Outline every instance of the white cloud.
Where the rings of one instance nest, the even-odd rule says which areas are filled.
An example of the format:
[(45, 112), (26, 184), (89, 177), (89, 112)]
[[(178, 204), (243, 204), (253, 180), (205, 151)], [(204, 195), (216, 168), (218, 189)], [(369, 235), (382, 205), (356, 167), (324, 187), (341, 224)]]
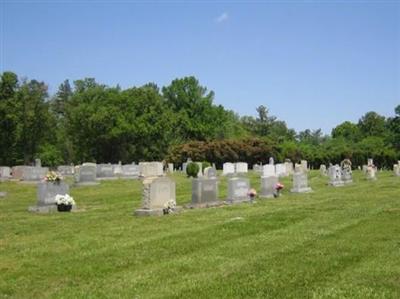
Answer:
[(229, 17), (228, 13), (226, 12), (224, 12), (216, 18), (215, 19), (215, 20), (217, 23), (221, 23), (227, 21)]

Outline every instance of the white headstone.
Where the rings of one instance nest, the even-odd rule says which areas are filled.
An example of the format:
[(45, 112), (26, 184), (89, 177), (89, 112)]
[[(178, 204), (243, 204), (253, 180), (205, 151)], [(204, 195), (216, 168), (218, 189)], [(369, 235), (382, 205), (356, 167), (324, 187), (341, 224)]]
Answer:
[(223, 175), (227, 175), (234, 174), (235, 172), (235, 167), (233, 163), (227, 162), (223, 164)]
[(274, 176), (276, 175), (275, 170), (275, 166), (272, 164), (265, 164), (267, 165), (263, 165), (263, 167), (262, 176), (266, 177), (270, 176)]
[(248, 171), (248, 164), (244, 162), (239, 162), (235, 163), (235, 172), (238, 173), (247, 173)]
[(277, 176), (280, 177), (284, 177), (288, 175), (286, 167), (286, 165), (282, 163), (279, 163), (275, 165), (275, 171)]

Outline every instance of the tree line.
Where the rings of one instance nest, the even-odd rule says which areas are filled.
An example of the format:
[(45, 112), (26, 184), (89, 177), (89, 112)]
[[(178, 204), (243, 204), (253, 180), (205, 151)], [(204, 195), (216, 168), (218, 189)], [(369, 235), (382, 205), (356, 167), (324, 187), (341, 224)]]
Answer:
[(188, 158), (220, 164), (226, 161), (244, 161), (250, 163), (265, 163), (271, 155), (281, 162), (287, 158), (292, 160), (307, 159), (311, 165), (316, 167), (321, 163), (336, 163), (343, 158), (349, 158), (357, 165), (361, 165), (370, 156), (382, 167), (390, 167), (400, 156), (400, 105), (395, 108), (393, 117), (386, 118), (374, 112), (369, 112), (362, 116), (358, 123), (344, 122), (333, 129), (331, 135), (323, 135), (321, 130), (307, 130), (300, 132), (288, 128), (285, 122), (271, 115), (265, 105), (257, 107), (257, 117), (241, 116), (214, 103), (214, 92), (201, 85), (195, 77), (186, 77), (173, 80), (169, 85), (160, 88), (152, 82), (142, 86), (122, 89), (118, 86), (111, 87), (97, 82), (92, 77), (70, 82), (65, 80), (54, 95), (49, 95), (47, 85), (43, 82), (36, 80), (20, 79), (14, 72), (3, 72), (0, 79), (0, 165), (30, 164), (35, 158), (40, 158), (44, 165), (50, 166), (91, 161), (101, 163), (121, 161), (125, 163), (154, 160), (167, 160), (178, 165)]

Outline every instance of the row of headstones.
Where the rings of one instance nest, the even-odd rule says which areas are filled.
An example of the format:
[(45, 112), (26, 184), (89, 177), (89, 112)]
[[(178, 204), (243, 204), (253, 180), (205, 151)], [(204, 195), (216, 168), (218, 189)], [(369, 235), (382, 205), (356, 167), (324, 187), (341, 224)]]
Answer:
[[(187, 208), (216, 206), (225, 203), (231, 204), (244, 202), (253, 200), (249, 197), (250, 183), (249, 179), (241, 176), (230, 177), (228, 180), (228, 197), (225, 202), (218, 200), (218, 181), (214, 168), (210, 167), (205, 169), (205, 176), (192, 179), (192, 201)], [(167, 177), (150, 177), (143, 180), (142, 207), (135, 211), (136, 215), (159, 215), (163, 214), (167, 204), (172, 201), (176, 203), (175, 192), (175, 182)], [(300, 167), (297, 167), (293, 175), (293, 186), (290, 192), (300, 193), (313, 191), (308, 185), (307, 172)], [(276, 188), (278, 181), (278, 176), (275, 175), (261, 176), (261, 188), (259, 196), (262, 198), (270, 198), (275, 196), (277, 191)]]

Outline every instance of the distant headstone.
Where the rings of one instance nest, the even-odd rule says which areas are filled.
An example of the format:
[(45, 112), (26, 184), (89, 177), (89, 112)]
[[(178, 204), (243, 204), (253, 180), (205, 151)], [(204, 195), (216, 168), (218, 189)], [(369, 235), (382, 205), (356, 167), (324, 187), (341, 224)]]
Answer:
[(248, 164), (244, 162), (239, 162), (235, 163), (235, 173), (242, 174), (247, 173), (248, 171)]
[(270, 165), (274, 165), (274, 158), (272, 157), (269, 158), (269, 163)]
[(75, 169), (74, 180), (75, 178), (75, 183), (77, 186), (84, 185), (97, 185), (100, 183), (96, 181), (96, 175), (97, 167), (95, 163), (84, 163), (80, 166), (76, 166)]
[(113, 167), (113, 176), (116, 177), (121, 177), (123, 173), (122, 164), (120, 160), (118, 164), (114, 164)]
[(22, 180), (25, 181), (27, 181), (36, 182), (44, 179), (49, 170), (47, 167), (38, 167), (26, 166), (23, 170), (22, 176)]
[(311, 192), (312, 190), (308, 185), (308, 181), (307, 172), (303, 170), (303, 166), (302, 166), (299, 168), (295, 169), (295, 173), (293, 175), (293, 186), (291, 190), (291, 192), (296, 193), (300, 193)]
[(211, 167), (206, 167), (204, 170), (204, 177), (209, 178), (216, 178), (217, 176), (217, 172), (215, 168)]
[(367, 166), (374, 166), (373, 159), (372, 158), (368, 158), (367, 161)]
[(7, 166), (1, 166), (0, 169), (0, 180), (7, 180), (11, 178), (11, 168)]
[(203, 178), (194, 178), (192, 181), (192, 206), (200, 206), (204, 205), (205, 206), (212, 205), (218, 201), (218, 182), (216, 178), (207, 178), (201, 177)]
[(138, 178), (140, 173), (139, 166), (140, 165), (130, 164), (125, 164), (127, 165), (122, 165), (122, 172), (121, 177), (124, 178)]
[(140, 175), (142, 177), (149, 177), (162, 176), (164, 175), (163, 170), (163, 164), (160, 162), (141, 162), (139, 163)]
[(395, 176), (400, 176), (400, 163), (396, 164), (393, 166), (393, 168)]
[(344, 182), (342, 180), (342, 174), (341, 169), (339, 165), (333, 165), (335, 166), (330, 166), (328, 170), (329, 181), (329, 185), (336, 187), (343, 186), (344, 184)]
[(274, 176), (276, 175), (275, 170), (275, 166), (272, 164), (265, 164), (267, 165), (263, 165), (262, 172), (262, 176), (266, 177), (270, 176)]
[(326, 176), (327, 174), (327, 169), (325, 164), (321, 164), (320, 167), (320, 173), (322, 176)]
[(223, 175), (231, 175), (235, 173), (235, 165), (233, 163), (227, 162), (223, 164)]
[(301, 160), (301, 163), (300, 163), (302, 167), (304, 172), (308, 171), (308, 164), (307, 160)]
[(42, 159), (37, 159), (39, 158), (35, 159), (35, 167), (40, 167), (38, 168), (42, 167), (41, 160)]
[(74, 174), (74, 166), (65, 165), (61, 165), (57, 167), (57, 170), (61, 175), (66, 176), (73, 176)]
[(169, 202), (173, 201), (176, 205), (175, 182), (167, 177), (146, 177), (143, 181), (142, 203), (142, 207), (136, 210), (135, 214), (139, 216), (158, 215), (163, 215), (163, 210), (165, 209)]
[(258, 173), (262, 173), (262, 165), (258, 164), (254, 164), (252, 168), (253, 170), (254, 171)]
[(368, 167), (367, 165), (366, 178), (369, 180), (375, 180), (377, 179), (376, 174), (377, 170), (375, 166), (371, 165), (369, 165)]
[(227, 202), (230, 203), (237, 203), (241, 202), (248, 201), (250, 200), (248, 194), (249, 188), (250, 190), (250, 184), (249, 179), (241, 177), (236, 177), (228, 179), (228, 197)]
[(285, 177), (289, 175), (287, 172), (286, 165), (282, 163), (279, 163), (275, 165), (275, 171), (277, 176), (280, 177)]
[(261, 191), (259, 195), (260, 197), (267, 198), (273, 198), (276, 191), (276, 186), (278, 182), (278, 178), (276, 175), (272, 175), (270, 176), (262, 176), (261, 179)]
[(37, 202), (36, 206), (32, 206), (27, 209), (31, 212), (35, 212), (44, 213), (53, 212), (57, 211), (57, 208), (55, 200), (56, 195), (65, 195), (69, 193), (69, 185), (62, 181), (57, 183), (49, 182), (40, 182), (37, 187)]
[(28, 166), (18, 165), (20, 166), (16, 166), (12, 167), (12, 178), (17, 180), (21, 180), (22, 179), (25, 168), (30, 167)]
[(168, 163), (168, 170), (171, 174), (172, 173), (174, 172), (174, 164), (172, 163)]
[(293, 167), (293, 163), (289, 161), (285, 161), (286, 171), (288, 175), (292, 175), (294, 171)]
[(96, 178), (99, 179), (113, 179), (117, 178), (114, 176), (114, 166), (111, 164), (97, 164), (96, 167)]
[(352, 164), (350, 160), (348, 159), (344, 159), (341, 163), (341, 177), (344, 184), (349, 184), (353, 182), (352, 177)]
[(182, 173), (183, 171), (186, 175), (186, 171), (187, 165), (189, 163), (185, 162), (182, 164)]
[(198, 177), (202, 177), (203, 176), (202, 163), (200, 162), (195, 162), (199, 167), (199, 171), (197, 175)]

